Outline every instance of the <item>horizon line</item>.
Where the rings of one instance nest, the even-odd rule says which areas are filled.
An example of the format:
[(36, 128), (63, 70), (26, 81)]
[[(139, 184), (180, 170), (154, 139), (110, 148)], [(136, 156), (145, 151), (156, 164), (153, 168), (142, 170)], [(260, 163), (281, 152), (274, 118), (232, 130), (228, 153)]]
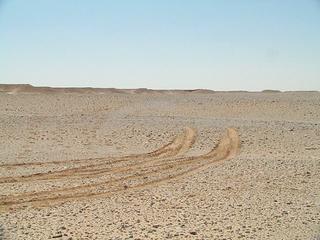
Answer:
[(274, 93), (297, 92), (319, 92), (319, 90), (285, 90), (273, 89), (251, 90), (236, 89), (232, 90), (217, 90), (206, 88), (192, 88), (188, 89), (170, 88), (147, 88), (143, 87), (131, 88), (104, 87), (82, 86), (57, 86), (35, 85), (27, 83), (8, 84), (4, 83), (0, 83), (0, 92), (14, 91), (16, 90), (22, 92), (29, 92), (33, 90), (46, 90), (54, 92), (58, 92), (62, 90), (91, 90), (95, 91), (104, 90), (124, 91), (147, 92), (158, 92), (156, 91), (163, 92), (168, 91), (191, 92), (208, 92), (206, 93), (213, 92), (242, 92), (253, 93), (257, 92), (266, 93)]

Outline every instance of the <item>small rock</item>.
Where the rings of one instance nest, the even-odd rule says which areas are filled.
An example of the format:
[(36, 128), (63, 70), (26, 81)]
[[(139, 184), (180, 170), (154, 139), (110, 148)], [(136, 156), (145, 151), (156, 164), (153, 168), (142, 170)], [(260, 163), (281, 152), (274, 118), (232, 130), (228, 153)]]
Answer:
[(52, 238), (62, 238), (62, 234), (60, 233), (58, 234), (53, 236)]

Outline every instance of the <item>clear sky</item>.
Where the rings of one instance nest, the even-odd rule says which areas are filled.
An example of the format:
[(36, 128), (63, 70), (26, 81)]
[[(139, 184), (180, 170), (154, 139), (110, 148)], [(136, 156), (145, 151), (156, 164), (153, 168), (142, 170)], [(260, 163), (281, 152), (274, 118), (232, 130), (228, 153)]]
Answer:
[(269, 89), (292, 90), (320, 90), (320, 0), (155, 0), (0, 0), (0, 83), (26, 83), (45, 86), (79, 86), (133, 88), (176, 88), (183, 89), (206, 88), (217, 90), (256, 90)]

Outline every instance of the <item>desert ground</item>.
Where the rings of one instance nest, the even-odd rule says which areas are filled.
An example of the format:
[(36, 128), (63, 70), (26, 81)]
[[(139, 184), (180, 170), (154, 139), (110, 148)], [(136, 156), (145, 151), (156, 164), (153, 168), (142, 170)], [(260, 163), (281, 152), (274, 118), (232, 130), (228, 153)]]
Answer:
[(0, 85), (0, 239), (70, 239), (219, 239), (317, 239), (320, 235), (320, 92), (219, 92), (204, 90), (184, 91), (180, 90), (156, 91), (145, 89), (130, 90), (106, 89), (63, 89), (37, 88), (27, 85)]

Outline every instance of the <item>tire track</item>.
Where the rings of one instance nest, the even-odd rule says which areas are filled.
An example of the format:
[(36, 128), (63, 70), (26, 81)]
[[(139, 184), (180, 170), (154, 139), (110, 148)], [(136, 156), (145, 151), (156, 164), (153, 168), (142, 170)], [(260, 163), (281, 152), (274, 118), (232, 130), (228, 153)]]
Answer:
[[(104, 173), (112, 171), (113, 168), (110, 165), (118, 163), (130, 161), (134, 160), (137, 161), (142, 160), (142, 162), (134, 163), (129, 166), (137, 165), (141, 165), (147, 161), (151, 162), (153, 158), (157, 159), (161, 157), (163, 158), (181, 155), (191, 148), (195, 141), (197, 135), (196, 130), (192, 128), (186, 127), (184, 133), (179, 135), (173, 140), (169, 143), (158, 149), (149, 153), (134, 155), (125, 156), (116, 160), (102, 163), (98, 164), (94, 164), (78, 167), (55, 171), (48, 172), (44, 173), (37, 173), (25, 176), (13, 177), (8, 177), (0, 178), (0, 184), (5, 183), (23, 182), (39, 180), (46, 180), (63, 178), (70, 177), (81, 177), (85, 172), (94, 174), (97, 170), (98, 171), (104, 170)], [(107, 166), (107, 168), (101, 168)]]
[(176, 154), (180, 154), (186, 151), (191, 147), (195, 140), (196, 136), (196, 130), (190, 127), (186, 127), (183, 134), (176, 136), (172, 141), (165, 145), (151, 152), (146, 153), (138, 154), (127, 155), (122, 157), (108, 157), (81, 159), (66, 160), (58, 161), (36, 162), (26, 163), (22, 163), (4, 164), (0, 165), (0, 168), (9, 168), (18, 167), (35, 166), (58, 165), (62, 164), (71, 163), (77, 163), (97, 161), (104, 161), (109, 160), (118, 161), (127, 160), (144, 157), (170, 156), (172, 156)]
[[(5, 206), (17, 206), (29, 203), (36, 204), (50, 204), (57, 202), (81, 199), (89, 197), (104, 195), (108, 195), (119, 192), (138, 189), (150, 186), (153, 186), (179, 178), (188, 174), (191, 174), (208, 167), (213, 163), (232, 158), (238, 154), (240, 147), (240, 142), (238, 134), (236, 130), (232, 128), (228, 128), (226, 133), (222, 138), (217, 146), (208, 153), (201, 156), (188, 157), (172, 158), (160, 164), (147, 167), (139, 166), (139, 168), (130, 168), (126, 171), (130, 173), (138, 171), (130, 175), (117, 178), (104, 182), (84, 185), (76, 187), (60, 189), (35, 193), (29, 193), (12, 196), (8, 196), (0, 199), (0, 205)], [(129, 180), (135, 180), (136, 182), (130, 183)], [(170, 168), (173, 172), (171, 175)], [(151, 168), (151, 172), (147, 170)]]

